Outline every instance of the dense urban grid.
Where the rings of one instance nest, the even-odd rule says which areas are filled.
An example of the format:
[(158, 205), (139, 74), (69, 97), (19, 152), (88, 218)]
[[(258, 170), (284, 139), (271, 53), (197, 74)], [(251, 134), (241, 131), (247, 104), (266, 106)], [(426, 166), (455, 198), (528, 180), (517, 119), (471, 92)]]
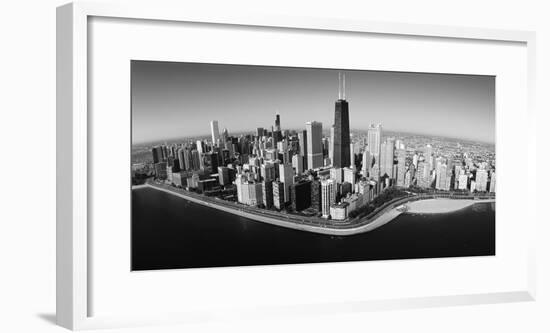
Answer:
[(177, 142), (142, 147), (133, 151), (132, 180), (135, 185), (148, 181), (167, 184), (180, 189), (249, 206), (304, 216), (320, 217), (337, 221), (355, 217), (375, 202), (405, 193), (441, 193), (460, 194), (486, 192), (494, 194), (496, 182), (494, 145), (440, 137), (384, 132), (381, 124), (372, 124), (364, 131), (350, 132), (349, 105), (345, 95), (345, 77), (339, 76), (340, 87), (334, 113), (334, 123), (324, 132), (322, 123), (314, 120), (305, 123), (305, 129), (283, 129), (280, 115), (276, 113), (274, 124), (269, 128), (257, 127), (255, 132), (231, 135), (225, 127), (220, 134), (218, 120), (210, 121), (210, 138), (190, 138)]

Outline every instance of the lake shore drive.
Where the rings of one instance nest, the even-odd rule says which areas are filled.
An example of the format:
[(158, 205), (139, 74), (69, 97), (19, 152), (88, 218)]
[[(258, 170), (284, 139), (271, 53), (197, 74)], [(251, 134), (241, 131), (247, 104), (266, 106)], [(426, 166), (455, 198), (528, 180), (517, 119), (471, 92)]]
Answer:
[[(205, 201), (185, 193), (157, 185), (147, 184), (134, 186), (131, 189), (151, 188), (206, 206), (244, 217), (261, 222), (293, 229), (335, 236), (345, 236), (368, 232), (380, 227), (391, 221), (405, 212), (396, 208), (388, 208), (381, 214), (364, 224), (346, 227), (347, 228), (335, 228), (328, 225), (323, 226), (319, 225), (311, 225), (290, 220), (287, 216), (282, 216), (278, 218), (274, 216), (266, 216), (250, 210), (245, 207), (229, 207), (219, 202)], [(494, 202), (493, 200), (452, 199), (439, 198), (435, 199), (425, 199), (408, 202), (403, 205), (407, 207), (406, 213), (415, 214), (436, 214), (447, 213), (463, 209), (477, 203)]]

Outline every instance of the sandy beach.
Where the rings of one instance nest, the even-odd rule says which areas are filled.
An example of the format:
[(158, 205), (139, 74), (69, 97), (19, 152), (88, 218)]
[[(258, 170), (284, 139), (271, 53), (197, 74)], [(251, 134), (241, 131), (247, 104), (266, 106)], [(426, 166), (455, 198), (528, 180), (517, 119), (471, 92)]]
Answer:
[(442, 198), (440, 199), (435, 199), (421, 200), (408, 203), (407, 205), (409, 208), (408, 213), (427, 214), (431, 214), (446, 213), (456, 211), (477, 203), (488, 202), (495, 201), (493, 200), (468, 200), (446, 199)]

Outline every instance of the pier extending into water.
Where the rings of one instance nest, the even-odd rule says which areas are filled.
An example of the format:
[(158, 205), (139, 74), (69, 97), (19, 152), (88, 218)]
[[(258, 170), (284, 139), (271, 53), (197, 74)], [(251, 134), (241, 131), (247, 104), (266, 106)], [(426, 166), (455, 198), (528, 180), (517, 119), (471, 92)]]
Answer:
[[(412, 213), (427, 214), (448, 212), (464, 208), (477, 203), (495, 202), (494, 195), (486, 196), (461, 198), (460, 196), (452, 196), (441, 194), (418, 194), (395, 199), (385, 203), (366, 216), (341, 221), (324, 219), (319, 217), (310, 217), (264, 209), (227, 201), (214, 197), (210, 197), (163, 184), (147, 183), (142, 185), (133, 186), (131, 189), (150, 188), (168, 193), (198, 204), (230, 213), (257, 221), (288, 228), (328, 235), (345, 236), (368, 232), (380, 227), (391, 221), (401, 214), (408, 210)], [(454, 204), (442, 201), (454, 201)], [(419, 201), (427, 202), (419, 205)]]

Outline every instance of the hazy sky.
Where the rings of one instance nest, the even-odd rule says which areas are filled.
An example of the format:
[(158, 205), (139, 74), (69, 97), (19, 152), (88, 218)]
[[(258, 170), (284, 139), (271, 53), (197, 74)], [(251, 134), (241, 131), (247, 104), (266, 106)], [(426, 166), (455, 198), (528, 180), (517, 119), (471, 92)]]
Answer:
[[(324, 130), (328, 129), (334, 121), (334, 103), (338, 96), (338, 70), (293, 68), (140, 61), (133, 61), (131, 70), (132, 92), (132, 118), (133, 142), (137, 143), (210, 133), (210, 120), (218, 120), (220, 132), (226, 127), (230, 133), (254, 130), (258, 127), (271, 128), (277, 111), (281, 116), (281, 125), (283, 129), (305, 128), (305, 121), (322, 121)], [(493, 76), (477, 76), (366, 71), (343, 71), (346, 75), (346, 98), (349, 102), (351, 129), (366, 129), (370, 123), (381, 123), (384, 129), (414, 133), (439, 135), (490, 142), (495, 142), (495, 82)]]

